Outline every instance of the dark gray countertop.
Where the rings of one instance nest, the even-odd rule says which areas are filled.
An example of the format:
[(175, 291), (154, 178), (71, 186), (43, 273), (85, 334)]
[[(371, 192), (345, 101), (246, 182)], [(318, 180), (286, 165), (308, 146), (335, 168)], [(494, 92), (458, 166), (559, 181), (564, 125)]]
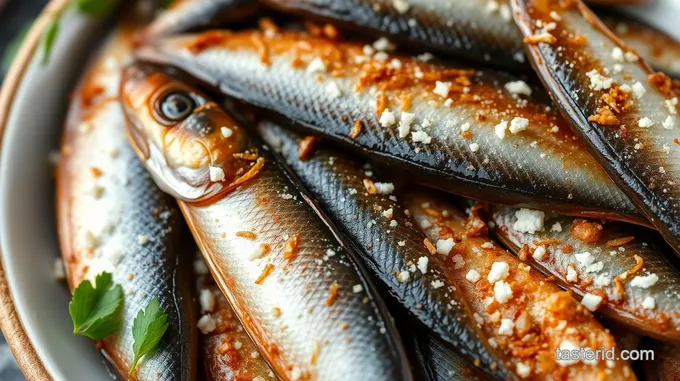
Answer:
[[(3, 53), (9, 43), (19, 32), (26, 23), (30, 23), (40, 11), (47, 1), (45, 0), (0, 0), (0, 11), (0, 53)], [(21, 381), (25, 380), (14, 359), (2, 335), (0, 335), (0, 380), (5, 381)], [(0, 70), (0, 83), (5, 74)]]

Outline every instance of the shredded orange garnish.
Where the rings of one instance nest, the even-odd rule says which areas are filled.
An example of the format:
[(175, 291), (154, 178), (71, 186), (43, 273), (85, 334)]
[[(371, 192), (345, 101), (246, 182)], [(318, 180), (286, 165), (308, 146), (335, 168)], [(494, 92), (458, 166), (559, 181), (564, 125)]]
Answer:
[(350, 131), (349, 136), (353, 139), (355, 139), (361, 133), (363, 125), (362, 121), (358, 120), (356, 120), (353, 125)]
[(283, 254), (283, 258), (289, 261), (293, 260), (297, 254), (297, 249), (299, 245), (299, 235), (295, 234), (289, 238), (286, 242), (286, 245)]
[(337, 296), (338, 291), (338, 287), (337, 283), (333, 283), (330, 288), (329, 294), (326, 300), (326, 305), (328, 306), (332, 306)]
[(311, 365), (315, 365), (317, 361), (319, 353), (320, 353), (320, 344), (318, 340), (314, 340), (313, 349), (311, 357), (310, 362)]
[(379, 92), (376, 96), (376, 112), (378, 116), (380, 116), (388, 106), (388, 101), (387, 97), (383, 92)]
[(237, 179), (232, 183), (232, 186), (237, 186), (249, 180), (255, 176), (263, 167), (265, 162), (264, 158), (260, 157), (250, 169), (243, 175)]
[(236, 236), (244, 238), (251, 239), (251, 240), (256, 238), (256, 236), (253, 232), (249, 231), (238, 231), (236, 234)]
[(616, 247), (621, 246), (630, 242), (634, 240), (636, 238), (633, 236), (626, 236), (628, 237), (623, 237), (607, 241), (606, 245), (609, 247)]
[(93, 177), (98, 178), (102, 176), (102, 172), (99, 168), (95, 167), (91, 167), (90, 170), (91, 173)]
[(434, 245), (432, 244), (428, 238), (425, 238), (423, 242), (424, 242), (424, 244), (430, 253), (430, 254), (434, 254), (436, 253), (436, 249)]
[(314, 147), (318, 141), (318, 139), (312, 136), (307, 136), (301, 140), (299, 144), (298, 155), (299, 160), (304, 161), (308, 159)]
[(257, 153), (245, 152), (241, 153), (235, 153), (234, 152), (233, 157), (237, 159), (241, 159), (251, 161), (257, 160), (259, 157)]
[(542, 34), (534, 35), (525, 37), (523, 41), (527, 44), (535, 45), (539, 43), (541, 43), (554, 44), (557, 40), (554, 36), (548, 33), (544, 33)]
[(262, 272), (259, 276), (255, 281), (255, 283), (259, 285), (263, 283), (265, 279), (269, 276), (274, 269), (276, 267), (272, 264), (268, 262)]
[(369, 194), (376, 194), (377, 191), (376, 190), (374, 183), (369, 179), (364, 179), (363, 182), (364, 185)]
[(638, 255), (634, 255), (634, 260), (635, 258), (636, 263), (633, 267), (621, 274), (616, 277), (620, 279), (624, 281), (629, 278), (629, 277), (638, 273), (641, 271), (644, 265), (644, 261), (643, 258)]

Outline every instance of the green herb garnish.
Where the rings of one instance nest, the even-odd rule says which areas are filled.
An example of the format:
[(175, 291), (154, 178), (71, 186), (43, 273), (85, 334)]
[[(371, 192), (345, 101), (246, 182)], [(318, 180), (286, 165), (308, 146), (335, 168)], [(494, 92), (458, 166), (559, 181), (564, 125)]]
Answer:
[(168, 327), (167, 316), (165, 312), (160, 306), (159, 300), (154, 297), (144, 310), (140, 310), (134, 321), (132, 330), (134, 339), (134, 344), (133, 348), (135, 356), (127, 377), (131, 376), (139, 360), (145, 355), (155, 348), (165, 333)]
[(100, 340), (112, 334), (118, 330), (120, 326), (120, 317), (118, 312), (123, 303), (123, 291), (121, 286), (113, 283), (111, 273), (103, 272), (96, 276), (94, 289), (89, 279), (82, 281), (74, 291), (69, 307), (69, 311), (73, 322), (74, 327), (73, 334), (85, 336), (95, 340)]
[(58, 32), (59, 30), (59, 18), (54, 18), (50, 23), (43, 35), (43, 54), (41, 63), (44, 65), (48, 62), (50, 54)]

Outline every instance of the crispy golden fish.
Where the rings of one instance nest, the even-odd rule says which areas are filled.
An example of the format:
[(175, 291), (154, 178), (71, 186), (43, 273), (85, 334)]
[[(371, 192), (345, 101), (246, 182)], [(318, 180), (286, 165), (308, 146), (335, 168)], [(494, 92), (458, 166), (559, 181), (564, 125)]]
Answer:
[(656, 227), (676, 252), (680, 252), (680, 135), (680, 118), (678, 114), (678, 93), (673, 90), (671, 80), (663, 73), (654, 73), (639, 55), (616, 38), (580, 0), (567, 1), (547, 0), (513, 0), (515, 18), (524, 35), (532, 64), (558, 106), (571, 123), (575, 131), (587, 144), (590, 151), (613, 179)]
[(403, 345), (386, 309), (355, 260), (355, 255), (337, 240), (339, 236), (329, 228), (282, 168), (267, 152), (267, 148), (257, 143), (216, 104), (200, 92), (156, 67), (138, 64), (126, 67), (121, 84), (121, 99), (127, 116), (129, 139), (159, 186), (177, 198), (185, 217), (213, 275), (244, 327), (274, 371), (284, 380), (353, 380), (364, 378), (375, 380), (412, 380)]

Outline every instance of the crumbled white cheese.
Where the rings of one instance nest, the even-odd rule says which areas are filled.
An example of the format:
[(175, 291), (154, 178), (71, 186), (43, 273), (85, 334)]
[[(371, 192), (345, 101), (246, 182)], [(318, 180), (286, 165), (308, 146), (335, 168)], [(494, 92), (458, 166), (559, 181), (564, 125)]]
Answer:
[(207, 289), (202, 289), (199, 295), (199, 299), (202, 312), (212, 312), (214, 308), (215, 304), (215, 299), (214, 295), (211, 290)]
[(642, 304), (643, 308), (652, 310), (656, 307), (655, 300), (653, 297), (649, 296), (646, 296)]
[(363, 288), (361, 284), (357, 284), (352, 287), (353, 293), (361, 293), (363, 290)]
[(650, 127), (654, 125), (654, 121), (647, 117), (644, 117), (638, 121), (638, 126), (642, 128), (646, 128)]
[(534, 251), (532, 255), (534, 259), (538, 261), (542, 261), (545, 257), (546, 253), (546, 249), (545, 246), (541, 246), (538, 246)]
[(393, 6), (395, 10), (401, 14), (407, 13), (410, 8), (410, 7), (409, 3), (405, 0), (393, 0)]
[(209, 173), (210, 181), (214, 182), (218, 182), (226, 180), (225, 179), (225, 174), (222, 168), (215, 166), (210, 165), (209, 168)]
[(506, 303), (511, 298), (513, 293), (511, 288), (509, 284), (502, 280), (500, 280), (494, 284), (494, 296), (497, 301), (502, 304)]
[(551, 232), (560, 232), (562, 231), (562, 227), (560, 223), (559, 222), (555, 222), (552, 226), (551, 228)]
[(513, 229), (519, 232), (531, 233), (532, 234), (538, 231), (543, 230), (544, 226), (545, 213), (541, 211), (522, 208), (514, 213), (517, 220), (513, 225)]
[(634, 277), (630, 283), (631, 286), (634, 287), (642, 288), (646, 289), (652, 286), (657, 283), (659, 277), (655, 274), (649, 274), (651, 275), (642, 276), (638, 276)]
[(515, 134), (526, 129), (527, 128), (529, 124), (529, 120), (525, 118), (517, 117), (515, 117), (511, 122), (509, 127), (509, 131), (513, 134)]
[(448, 97), (449, 92), (452, 84), (449, 82), (436, 81), (435, 88), (432, 92), (444, 98)]
[(435, 280), (431, 282), (431, 287), (432, 285), (433, 289), (438, 289), (445, 286), (444, 282), (440, 280)]
[(372, 46), (378, 51), (392, 51), (396, 49), (396, 46), (388, 39), (384, 37), (383, 37), (373, 42)]
[(386, 195), (390, 194), (394, 191), (395, 187), (394, 187), (393, 183), (374, 182), (374, 186), (377, 194), (381, 194)]
[(581, 304), (585, 306), (588, 310), (593, 311), (597, 310), (602, 301), (602, 297), (592, 294), (588, 293), (583, 296), (583, 297), (581, 301)]
[(425, 144), (427, 144), (431, 143), (431, 138), (426, 132), (422, 131), (416, 131), (412, 133), (412, 141), (415, 142), (421, 142)]
[(322, 59), (319, 57), (315, 57), (309, 64), (307, 68), (307, 72), (312, 73), (325, 73), (326, 71), (326, 66)]
[(446, 239), (441, 239), (437, 240), (436, 245), (436, 252), (439, 254), (444, 255), (448, 255), (452, 249), (455, 245), (455, 243), (453, 238), (450, 238)]
[(611, 277), (608, 276), (604, 274), (600, 274), (595, 277), (593, 284), (597, 287), (602, 287), (609, 286), (611, 283)]
[(139, 245), (146, 245), (150, 240), (149, 236), (147, 235), (138, 235), (137, 237), (137, 241)]
[(557, 12), (553, 11), (552, 10), (549, 14), (549, 15), (553, 20), (557, 21), (561, 21), (562, 19), (562, 18)]
[(398, 128), (399, 138), (405, 138), (408, 134), (413, 123), (415, 119), (415, 114), (407, 112), (402, 112), (400, 119), (400, 122)]
[(467, 280), (473, 283), (475, 283), (481, 279), (481, 276), (476, 270), (472, 269), (468, 271), (465, 276)]
[(431, 61), (434, 57), (431, 53), (425, 52), (425, 53), (418, 55), (417, 58), (418, 60), (423, 62), (427, 62)]
[(635, 97), (639, 99), (643, 97), (647, 91), (645, 87), (640, 82), (636, 82), (632, 87), (633, 93)]
[(224, 138), (228, 138), (232, 136), (233, 134), (233, 130), (225, 126), (224, 126), (220, 128), (221, 134)]
[(675, 126), (675, 122), (673, 118), (674, 117), (668, 116), (664, 121), (662, 125), (663, 125), (664, 128), (670, 130), (674, 128)]
[(573, 283), (578, 282), (578, 274), (575, 269), (572, 263), (570, 263), (567, 268), (566, 280)]
[(488, 339), (488, 342), (491, 347), (494, 348), (494, 349), (498, 347), (498, 344), (496, 339), (492, 337)]
[(613, 79), (602, 75), (596, 68), (586, 73), (586, 74), (590, 80), (590, 88), (593, 90), (604, 90), (609, 89), (612, 85), (614, 81)]
[(261, 245), (255, 245), (251, 250), (248, 255), (248, 260), (253, 261), (262, 257), (265, 255), (266, 251), (265, 247)]
[(498, 333), (500, 335), (512, 335), (514, 326), (514, 324), (513, 320), (504, 318), (501, 321), (500, 328), (499, 326)]
[(505, 137), (505, 133), (508, 127), (508, 123), (507, 122), (503, 120), (498, 124), (494, 127), (495, 131), (495, 135), (496, 134), (498, 138), (502, 139)]
[(473, 313), (473, 317), (475, 320), (479, 325), (483, 325), (484, 322), (482, 317), (477, 313), (475, 313), (477, 312)]
[(390, 208), (385, 210), (380, 214), (387, 219), (392, 219), (393, 215), (393, 208)]
[(206, 314), (200, 318), (197, 324), (198, 329), (205, 335), (206, 335), (212, 332), (216, 329), (216, 323), (212, 316), (208, 314)]
[(505, 84), (506, 90), (512, 94), (531, 96), (532, 94), (532, 90), (527, 83), (521, 80), (516, 81), (512, 81)]
[(388, 127), (393, 126), (396, 122), (396, 118), (394, 114), (389, 109), (385, 109), (382, 113), (379, 122), (382, 127)]
[(612, 54), (611, 54), (613, 59), (618, 62), (624, 62), (624, 53), (622, 49), (618, 47), (614, 47), (612, 50)]
[(522, 378), (526, 378), (530, 376), (532, 368), (528, 365), (524, 363), (519, 362), (516, 366), (516, 373)]
[(620, 73), (624, 70), (624, 66), (620, 64), (614, 64), (613, 67), (613, 71), (616, 73)]
[(506, 278), (509, 274), (509, 265), (505, 262), (494, 262), (491, 267), (491, 268), (487, 277), (489, 283), (494, 283), (498, 281)]
[(447, 98), (445, 102), (444, 101), (444, 106), (447, 107), (451, 107), (452, 103), (453, 105), (453, 100), (451, 98)]
[(331, 81), (326, 85), (326, 90), (331, 99), (336, 99), (341, 97), (342, 96), (342, 92), (340, 88), (338, 87), (337, 83)]
[(472, 143), (468, 145), (471, 152), (477, 152), (479, 149), (479, 144), (477, 143)]
[(417, 267), (423, 274), (427, 273), (428, 268), (429, 258), (425, 256), (421, 256), (423, 257), (418, 258)]
[(407, 271), (401, 271), (397, 276), (398, 281), (403, 282), (401, 283), (407, 282), (410, 278), (410, 273)]
[(667, 109), (671, 115), (676, 115), (677, 111), (676, 107), (678, 103), (678, 99), (679, 98), (675, 97), (671, 99), (669, 99), (664, 101), (664, 104)]
[(635, 62), (636, 62), (640, 59), (639, 58), (637, 55), (630, 51), (627, 51), (624, 56), (625, 60), (630, 63)]
[(582, 267), (586, 267), (594, 262), (595, 259), (590, 252), (585, 252), (581, 253), (578, 253), (574, 254), (574, 256), (578, 262)]

